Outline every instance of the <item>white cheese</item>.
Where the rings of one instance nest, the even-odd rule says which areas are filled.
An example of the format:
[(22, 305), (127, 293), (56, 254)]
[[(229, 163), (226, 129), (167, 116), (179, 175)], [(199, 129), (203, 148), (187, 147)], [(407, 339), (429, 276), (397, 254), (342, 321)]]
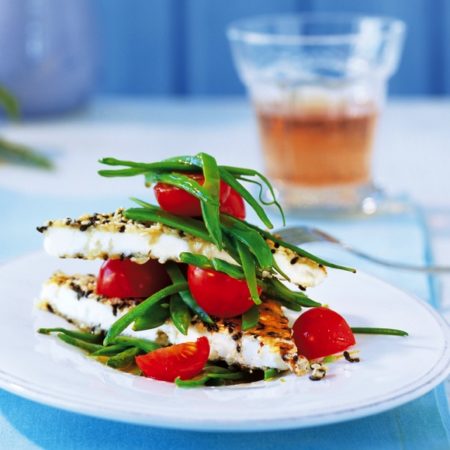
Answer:
[[(68, 226), (51, 226), (44, 233), (44, 248), (50, 255), (58, 257), (80, 257), (88, 259), (107, 257), (118, 257), (122, 255), (126, 257), (131, 257), (139, 262), (144, 262), (150, 258), (158, 260), (162, 263), (171, 260), (178, 262), (181, 252), (189, 252), (203, 255), (209, 258), (219, 258), (231, 263), (235, 262), (226, 251), (221, 251), (214, 245), (192, 236), (181, 236), (176, 232), (167, 232), (167, 227), (153, 226), (155, 227), (130, 229), (124, 232), (98, 230), (94, 226), (84, 231)], [(321, 283), (326, 276), (326, 271), (315, 263), (305, 258), (297, 258), (296, 263), (292, 263), (293, 253), (281, 247), (274, 250), (274, 259), (283, 272), (288, 276), (293, 283), (306, 287), (312, 287)]]
[[(191, 325), (186, 336), (181, 334), (169, 320), (163, 325), (154, 329), (136, 332), (129, 327), (122, 334), (142, 337), (151, 340), (156, 340), (159, 331), (165, 333), (170, 343), (174, 344), (196, 340), (200, 336), (207, 336), (210, 346), (210, 360), (222, 359), (229, 364), (238, 364), (246, 367), (259, 368), (274, 368), (280, 370), (290, 370), (289, 366), (282, 358), (279, 352), (267, 344), (261, 345), (259, 340), (250, 335), (241, 337), (239, 343), (240, 351), (237, 350), (237, 344), (230, 334), (211, 331), (207, 331), (202, 327)], [(48, 304), (57, 314), (61, 315), (82, 327), (108, 330), (117, 319), (128, 311), (128, 309), (122, 310), (115, 316), (111, 305), (96, 300), (95, 296), (78, 298), (76, 292), (66, 285), (59, 285), (55, 283), (47, 282), (43, 287), (37, 306), (46, 309)]]

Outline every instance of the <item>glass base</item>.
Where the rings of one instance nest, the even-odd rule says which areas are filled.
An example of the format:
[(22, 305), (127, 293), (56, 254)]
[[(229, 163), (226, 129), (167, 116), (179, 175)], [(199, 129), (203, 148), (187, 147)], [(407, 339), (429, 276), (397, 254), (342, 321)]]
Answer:
[(370, 183), (362, 185), (342, 185), (323, 187), (312, 187), (285, 185), (277, 184), (278, 199), (287, 213), (302, 215), (304, 217), (320, 217), (341, 216), (345, 217), (352, 216), (371, 216), (375, 214), (386, 213), (396, 213), (405, 211), (405, 202), (387, 197), (383, 190)]

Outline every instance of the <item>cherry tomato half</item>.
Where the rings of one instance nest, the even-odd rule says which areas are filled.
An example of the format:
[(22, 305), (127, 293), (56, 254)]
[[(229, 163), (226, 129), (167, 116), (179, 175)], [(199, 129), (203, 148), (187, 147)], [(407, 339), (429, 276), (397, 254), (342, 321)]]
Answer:
[(230, 193), (227, 199), (222, 203), (221, 202), (220, 211), (222, 212), (243, 220), (244, 220), (246, 216), (246, 212), (245, 205), (244, 201), (240, 194), (231, 188)]
[[(162, 183), (157, 183), (154, 187), (155, 196), (161, 208), (176, 215), (196, 217), (202, 215), (200, 202), (197, 198), (180, 188), (170, 185)], [(223, 204), (228, 197), (232, 188), (221, 180), (220, 187), (220, 204)], [(189, 174), (188, 176), (196, 181), (202, 186), (204, 182), (204, 178), (203, 175), (197, 174)]]
[(334, 311), (324, 307), (318, 307), (310, 309), (298, 317), (293, 327), (294, 338), (299, 353), (309, 359), (313, 359), (326, 356), (343, 351), (355, 344), (355, 338), (349, 326), (343, 317)]
[(200, 373), (203, 369), (209, 357), (210, 349), (209, 343), (207, 337), (201, 337), (195, 342), (188, 342), (158, 349), (145, 355), (137, 356), (135, 359), (138, 366), (142, 371), (144, 375), (158, 380), (172, 382), (178, 377), (184, 380), (192, 378)]
[(144, 298), (149, 296), (168, 285), (170, 282), (164, 266), (157, 261), (151, 260), (143, 264), (136, 263), (128, 259), (122, 260), (108, 260), (103, 263), (100, 269), (97, 279), (97, 294), (107, 297), (130, 298)]
[(227, 318), (237, 316), (249, 310), (254, 304), (253, 300), (251, 299), (249, 290), (245, 280), (238, 280), (231, 277), (224, 273), (208, 269), (204, 269), (190, 265), (189, 264), (187, 274), (189, 288), (192, 295), (197, 302), (207, 313), (220, 318)]

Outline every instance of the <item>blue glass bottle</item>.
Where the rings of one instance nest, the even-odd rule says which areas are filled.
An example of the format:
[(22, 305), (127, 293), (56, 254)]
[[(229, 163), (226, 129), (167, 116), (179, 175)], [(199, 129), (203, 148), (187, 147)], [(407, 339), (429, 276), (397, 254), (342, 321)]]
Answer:
[(93, 91), (95, 83), (97, 59), (97, 44), (94, 12), (88, 0), (1, 0), (0, 8), (0, 83), (11, 90), (19, 99), (24, 116), (34, 116), (63, 113), (74, 109), (86, 103)]

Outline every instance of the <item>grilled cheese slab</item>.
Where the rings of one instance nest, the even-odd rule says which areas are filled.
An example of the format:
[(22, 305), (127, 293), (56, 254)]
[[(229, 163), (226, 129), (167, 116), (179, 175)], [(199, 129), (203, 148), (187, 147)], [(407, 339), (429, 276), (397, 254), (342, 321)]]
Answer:
[[(197, 318), (192, 319), (187, 335), (181, 334), (169, 319), (162, 325), (153, 329), (136, 332), (129, 327), (122, 334), (133, 335), (164, 343), (171, 344), (193, 341), (202, 336), (207, 337), (210, 344), (210, 360), (222, 360), (231, 365), (235, 364), (247, 368), (274, 368), (280, 370), (289, 370), (299, 375), (306, 373), (309, 368), (309, 362), (303, 357), (298, 355), (291, 330), (279, 304), (275, 301), (265, 300), (260, 308), (260, 318), (258, 324), (250, 330), (241, 331), (241, 318), (219, 319), (213, 326), (206, 325)], [(39, 307), (59, 315), (82, 328), (107, 331), (115, 321), (141, 301), (136, 299), (106, 298), (96, 294), (96, 277), (92, 275), (67, 275), (58, 271), (44, 284), (38, 303)]]
[[(44, 248), (51, 255), (63, 258), (99, 259), (107, 259), (130, 258), (137, 262), (144, 262), (150, 259), (155, 259), (162, 263), (169, 260), (179, 262), (181, 253), (188, 252), (205, 256), (209, 258), (219, 258), (231, 263), (236, 263), (227, 252), (221, 251), (213, 244), (179, 230), (157, 223), (141, 223), (126, 218), (123, 213), (123, 209), (119, 209), (113, 213), (104, 214), (84, 215), (77, 219), (63, 219), (48, 222), (43, 226), (37, 229), (44, 234)], [(292, 250), (276, 245), (272, 241), (268, 241), (276, 263), (292, 283), (305, 288), (315, 286), (322, 282), (326, 275), (326, 271), (324, 267), (309, 259), (296, 255)]]

